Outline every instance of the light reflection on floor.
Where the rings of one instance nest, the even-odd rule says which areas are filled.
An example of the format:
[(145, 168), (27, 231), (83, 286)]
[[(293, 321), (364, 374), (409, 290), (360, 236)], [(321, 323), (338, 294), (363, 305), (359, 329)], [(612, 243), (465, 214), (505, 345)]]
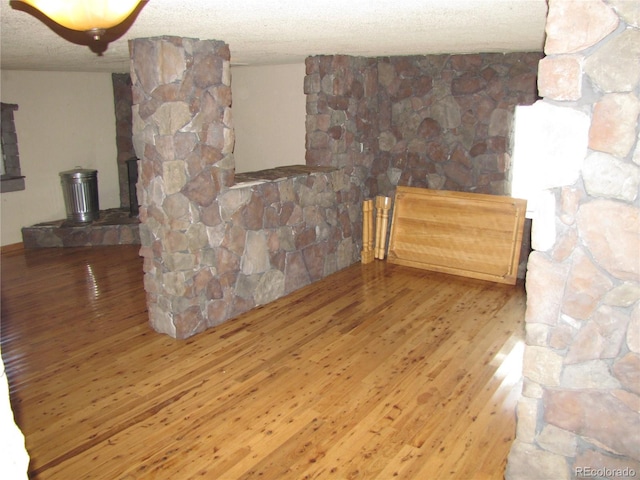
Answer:
[(95, 302), (99, 299), (100, 295), (100, 289), (95, 275), (91, 264), (86, 264), (86, 278), (88, 299)]
[(516, 406), (522, 387), (523, 358), (525, 346), (525, 342), (521, 339), (518, 339), (509, 351), (500, 350), (491, 363), (496, 363), (500, 362), (499, 366), (493, 376), (493, 379), (501, 382), (499, 387), (494, 394), (494, 398), (499, 398), (505, 395), (508, 397), (502, 402), (498, 402), (496, 406), (500, 405), (501, 410), (515, 413)]

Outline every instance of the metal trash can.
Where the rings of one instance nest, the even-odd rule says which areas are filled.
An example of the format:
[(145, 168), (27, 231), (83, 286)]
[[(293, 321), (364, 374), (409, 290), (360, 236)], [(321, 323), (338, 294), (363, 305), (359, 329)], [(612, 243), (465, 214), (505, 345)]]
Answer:
[(97, 176), (97, 170), (85, 169), (78, 167), (72, 170), (60, 172), (61, 182), (67, 215), (67, 219), (76, 223), (88, 223), (99, 218), (99, 206)]

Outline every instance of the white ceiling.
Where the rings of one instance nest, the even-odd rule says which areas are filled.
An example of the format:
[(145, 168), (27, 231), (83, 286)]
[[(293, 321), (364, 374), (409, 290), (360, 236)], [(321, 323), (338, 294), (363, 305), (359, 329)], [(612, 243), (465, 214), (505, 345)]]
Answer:
[(167, 35), (225, 41), (230, 47), (232, 64), (244, 65), (299, 63), (312, 54), (345, 54), (363, 56), (526, 51), (542, 51), (547, 7), (547, 0), (150, 0), (143, 3), (131, 19), (106, 34), (112, 42), (95, 45), (104, 53), (97, 55), (88, 47), (93, 41), (86, 35), (59, 27), (20, 2), (0, 0), (0, 56), (2, 69), (72, 71), (125, 72), (129, 70), (128, 39)]

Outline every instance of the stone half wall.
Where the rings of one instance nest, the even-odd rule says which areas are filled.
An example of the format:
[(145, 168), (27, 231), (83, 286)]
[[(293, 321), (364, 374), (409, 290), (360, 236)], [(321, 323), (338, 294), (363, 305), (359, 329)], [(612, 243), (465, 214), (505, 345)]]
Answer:
[[(638, 126), (640, 110), (640, 15), (635, 2), (590, 0), (550, 0), (547, 24), (546, 55), (540, 64), (539, 89), (545, 99), (539, 122), (544, 123), (569, 113), (566, 118), (586, 117), (584, 131), (578, 137), (578, 161), (571, 167), (576, 175), (566, 175), (567, 168), (558, 168), (564, 178), (551, 171), (545, 180), (551, 186), (541, 194), (551, 205), (538, 211), (533, 221), (532, 245), (535, 250), (529, 258), (527, 280), (526, 338), (523, 393), (517, 408), (517, 433), (507, 465), (506, 478), (510, 480), (601, 478), (637, 478), (640, 474), (640, 213), (638, 193), (640, 182), (640, 130)], [(554, 132), (547, 138), (536, 138), (540, 143), (559, 135)]]
[(359, 179), (348, 166), (286, 169), (282, 177), (235, 182), (233, 154), (234, 138), (231, 111), (231, 96), (228, 46), (222, 42), (168, 37), (135, 40), (130, 43), (133, 92), (133, 141), (139, 161), (139, 182), (141, 254), (144, 258), (144, 280), (151, 326), (157, 331), (178, 338), (185, 338), (272, 300), (356, 262), (359, 257), (360, 206), (362, 198)]
[[(222, 288), (206, 293), (215, 301), (209, 302), (209, 322), (215, 324), (259, 305), (265, 304), (348, 266), (359, 259), (359, 236), (356, 232), (356, 225), (359, 218), (359, 198), (350, 194), (350, 178), (342, 169), (326, 168), (308, 168), (306, 173), (295, 173), (295, 167), (282, 167), (274, 170), (284, 173), (280, 179), (253, 181), (237, 184), (219, 195), (221, 223), (208, 231), (209, 246), (216, 250), (216, 256), (211, 263)], [(229, 287), (225, 300), (225, 287)], [(212, 280), (217, 287), (218, 281)]]

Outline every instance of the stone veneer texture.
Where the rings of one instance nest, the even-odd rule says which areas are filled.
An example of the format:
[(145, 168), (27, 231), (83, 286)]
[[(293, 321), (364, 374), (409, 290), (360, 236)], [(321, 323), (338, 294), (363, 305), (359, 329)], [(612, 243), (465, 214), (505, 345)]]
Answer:
[(504, 54), (444, 55), (366, 58), (338, 56), (320, 56), (307, 59), (307, 76), (304, 83), (307, 96), (307, 163), (323, 165), (344, 165), (351, 158), (354, 165), (369, 170), (364, 182), (365, 196), (385, 195), (392, 196), (397, 185), (498, 194), (509, 194), (510, 138), (515, 105), (531, 105), (536, 99), (537, 64), (542, 56), (538, 53), (511, 53)]
[(517, 434), (508, 461), (506, 478), (514, 480), (591, 478), (630, 478), (640, 476), (640, 216), (638, 193), (640, 178), (640, 153), (638, 119), (640, 108), (640, 13), (635, 2), (620, 0), (550, 0), (546, 30), (547, 38), (538, 84), (541, 95), (556, 107), (589, 113), (588, 150), (576, 182), (550, 190), (556, 204), (550, 224), (555, 226), (555, 240), (549, 247), (534, 251), (529, 258), (527, 281), (526, 339), (523, 392), (517, 408)]
[(304, 82), (307, 114), (306, 123), (306, 164), (311, 165), (346, 167), (354, 176), (354, 188), (362, 188), (368, 176), (375, 152), (374, 143), (378, 135), (377, 121), (378, 113), (377, 95), (378, 91), (376, 60), (359, 57), (338, 55), (310, 57), (306, 59), (306, 76)]
[(279, 297), (356, 262), (359, 257), (358, 230), (362, 192), (357, 186), (362, 181), (346, 168), (319, 168), (272, 181), (251, 181), (234, 185), (233, 135), (228, 47), (222, 42), (162, 37), (134, 40), (130, 45), (132, 62), (134, 145), (140, 159), (138, 190), (141, 226), (140, 231), (150, 323), (155, 330), (177, 338), (185, 338)]
[(536, 86), (537, 64), (541, 57), (540, 53), (512, 53), (506, 54), (438, 55), (415, 57), (393, 57), (380, 59), (377, 66), (379, 77), (379, 127), (378, 151), (372, 172), (378, 190), (386, 195), (398, 185), (504, 195), (510, 192), (508, 180), (510, 137), (515, 105), (531, 105), (536, 99)]

